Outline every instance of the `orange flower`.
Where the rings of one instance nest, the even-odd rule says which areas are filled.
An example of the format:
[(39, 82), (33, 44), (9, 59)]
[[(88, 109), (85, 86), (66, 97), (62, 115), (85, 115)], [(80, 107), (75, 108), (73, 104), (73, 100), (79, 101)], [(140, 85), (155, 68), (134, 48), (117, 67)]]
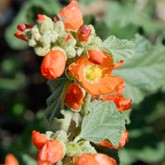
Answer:
[(75, 110), (79, 109), (82, 103), (85, 96), (83, 90), (81, 86), (75, 83), (71, 83), (68, 88), (66, 95), (66, 100), (65, 100), (67, 107), (68, 105), (71, 109)]
[(120, 139), (119, 143), (117, 147), (114, 147), (113, 144), (105, 140), (101, 141), (98, 145), (104, 147), (112, 148), (116, 149), (121, 148), (128, 142), (128, 131), (127, 130), (123, 132)]
[(8, 154), (5, 159), (5, 165), (19, 165), (19, 162), (18, 161), (13, 154)]
[(69, 5), (65, 7), (58, 12), (58, 17), (59, 15), (60, 20), (62, 20), (65, 26), (65, 28), (66, 30), (77, 31), (79, 28), (83, 23), (83, 17), (78, 5), (77, 1), (76, 0), (72, 0)]
[(41, 67), (41, 72), (43, 76), (49, 79), (54, 79), (60, 77), (63, 73), (65, 68), (66, 62), (66, 56), (64, 52), (60, 50), (53, 50), (48, 53), (47, 53), (42, 62)]
[(76, 165), (117, 165), (116, 161), (114, 161), (116, 160), (104, 154), (98, 153), (93, 155), (91, 154), (82, 154), (78, 157), (76, 161)]
[(83, 56), (80, 57), (77, 61), (73, 63), (69, 66), (69, 70), (74, 77), (80, 82), (81, 82), (83, 86), (86, 90), (89, 93), (93, 96), (95, 96), (112, 93), (113, 92), (123, 92), (124, 86), (124, 82), (122, 78), (121, 77), (113, 76), (111, 75), (113, 67), (114, 67), (113, 63), (113, 59), (108, 55), (105, 53), (104, 52), (103, 61), (101, 65), (98, 65), (89, 61), (89, 59)]
[(64, 145), (58, 140), (48, 140), (44, 145), (40, 151), (38, 155), (37, 160), (38, 165), (48, 165), (56, 163), (63, 158), (64, 154)]
[(104, 97), (102, 99), (103, 102), (109, 100), (109, 101), (113, 101), (115, 103), (118, 110), (120, 112), (127, 110), (131, 108), (132, 108), (132, 103), (131, 105), (132, 101), (131, 99), (125, 99), (123, 95), (119, 93), (114, 93), (116, 94), (112, 94)]
[(33, 25), (29, 24), (20, 24), (17, 26), (17, 30), (15, 34), (14, 33), (15, 37), (16, 37), (27, 42), (27, 40), (24, 36), (23, 34), (24, 30), (28, 29), (33, 27)]
[(88, 40), (88, 39), (91, 34), (91, 30), (89, 26), (87, 25), (81, 25), (77, 33), (77, 38), (78, 36), (79, 41), (83, 42)]
[(41, 149), (48, 139), (46, 136), (47, 135), (41, 134), (41, 133), (34, 130), (33, 129), (32, 136), (32, 141), (34, 145), (37, 149)]

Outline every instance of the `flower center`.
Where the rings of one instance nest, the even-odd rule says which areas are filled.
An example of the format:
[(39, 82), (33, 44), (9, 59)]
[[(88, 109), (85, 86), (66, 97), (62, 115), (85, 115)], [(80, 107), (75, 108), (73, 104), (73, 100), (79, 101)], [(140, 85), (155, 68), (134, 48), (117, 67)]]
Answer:
[(87, 69), (85, 75), (86, 73), (86, 78), (90, 80), (94, 80), (99, 79), (102, 75), (102, 70), (98, 67), (95, 65), (93, 65), (88, 68)]

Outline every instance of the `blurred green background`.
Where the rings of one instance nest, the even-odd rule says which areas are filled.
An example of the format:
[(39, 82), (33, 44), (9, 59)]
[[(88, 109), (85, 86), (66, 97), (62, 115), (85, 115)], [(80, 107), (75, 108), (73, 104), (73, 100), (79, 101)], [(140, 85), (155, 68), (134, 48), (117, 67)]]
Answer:
[[(32, 48), (30, 48), (23, 42), (14, 37), (14, 33), (16, 29), (17, 24), (24, 23), (33, 23), (38, 13), (45, 14), (53, 18), (61, 7), (67, 4), (70, 1), (64, 0), (0, 0), (0, 36), (1, 44), (0, 67), (0, 163), (4, 162), (5, 156), (9, 153), (14, 153), (21, 165), (36, 165), (35, 159), (37, 151), (33, 146), (31, 142), (31, 132), (35, 129), (44, 133), (47, 128), (47, 122), (44, 116), (44, 110), (46, 107), (46, 98), (50, 95), (50, 91), (45, 79), (41, 76), (39, 69), (42, 58), (36, 56)], [(97, 33), (102, 39), (106, 39), (110, 35), (114, 35), (121, 39), (132, 39), (138, 33), (148, 39), (154, 45), (161, 45), (163, 48), (165, 44), (165, 0), (79, 0), (80, 6), (84, 15), (85, 24), (94, 24)], [(161, 74), (163, 82), (160, 84), (159, 79), (156, 79), (157, 75), (153, 76), (154, 83), (159, 85), (152, 90), (144, 90), (143, 86), (140, 88), (143, 93), (135, 96), (134, 107), (130, 114), (130, 120), (127, 128), (130, 133), (129, 141), (125, 147), (119, 150), (119, 154), (121, 165), (165, 165), (165, 74)], [(165, 59), (157, 70), (156, 74), (160, 74), (165, 68)], [(159, 52), (159, 47), (154, 47), (147, 52), (156, 56), (155, 52)], [(165, 57), (165, 52), (161, 52), (159, 56)], [(132, 95), (138, 94), (132, 90)], [(141, 78), (141, 82), (146, 81)]]

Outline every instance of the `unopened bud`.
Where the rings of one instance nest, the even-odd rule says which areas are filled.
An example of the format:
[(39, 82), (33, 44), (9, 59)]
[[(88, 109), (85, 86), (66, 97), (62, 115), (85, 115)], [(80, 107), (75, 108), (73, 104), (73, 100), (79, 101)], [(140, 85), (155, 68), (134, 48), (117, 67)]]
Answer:
[(77, 33), (77, 36), (80, 42), (82, 42), (87, 41), (89, 37), (91, 34), (91, 30), (89, 26), (87, 25), (81, 25)]

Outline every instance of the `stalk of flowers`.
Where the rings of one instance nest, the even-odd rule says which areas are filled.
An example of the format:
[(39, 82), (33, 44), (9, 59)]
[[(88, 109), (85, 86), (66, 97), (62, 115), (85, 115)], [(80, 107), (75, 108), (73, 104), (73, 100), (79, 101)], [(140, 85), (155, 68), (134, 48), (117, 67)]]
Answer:
[[(82, 139), (76, 140), (80, 131), (83, 117), (88, 114), (87, 108), (88, 104), (94, 100), (101, 100), (103, 104), (106, 101), (113, 101), (117, 108), (118, 112), (122, 112), (131, 108), (131, 99), (125, 99), (122, 93), (124, 91), (125, 83), (122, 77), (113, 75), (113, 71), (123, 65), (124, 61), (120, 59), (119, 63), (115, 63), (112, 55), (101, 48), (103, 41), (97, 36), (92, 25), (87, 25), (83, 24), (83, 17), (76, 0), (72, 0), (67, 6), (60, 10), (53, 20), (45, 15), (39, 14), (37, 16), (36, 25), (21, 24), (17, 26), (17, 30), (15, 36), (20, 39), (28, 42), (29, 46), (34, 47), (35, 53), (43, 58), (40, 68), (42, 74), (46, 79), (57, 80), (63, 77), (67, 78), (69, 82), (67, 87), (62, 90), (62, 97), (60, 94), (60, 103), (68, 108), (73, 112), (73, 116), (68, 131), (61, 131), (54, 133), (47, 132), (46, 135), (36, 131), (32, 131), (32, 142), (39, 151), (37, 158), (38, 165), (46, 165), (55, 163), (59, 164), (92, 165), (117, 165), (116, 161), (112, 158), (102, 153), (98, 153), (88, 140)], [(121, 136), (118, 146), (114, 146), (111, 142), (103, 139), (98, 145), (115, 149), (123, 147), (128, 140), (128, 132), (124, 131)], [(74, 120), (74, 114), (79, 118)]]

